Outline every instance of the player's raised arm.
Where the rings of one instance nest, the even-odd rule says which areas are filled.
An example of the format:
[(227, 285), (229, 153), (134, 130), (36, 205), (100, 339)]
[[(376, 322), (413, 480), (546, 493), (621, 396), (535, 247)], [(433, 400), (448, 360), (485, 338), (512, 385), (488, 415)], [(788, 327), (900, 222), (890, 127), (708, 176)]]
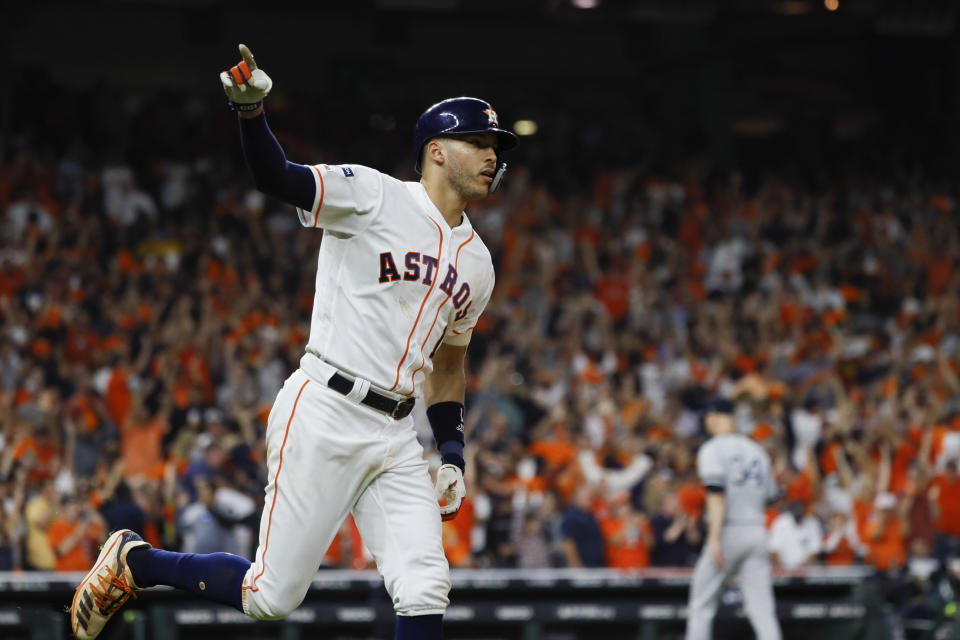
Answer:
[(315, 179), (309, 167), (288, 161), (282, 148), (270, 130), (263, 109), (263, 100), (272, 88), (272, 80), (264, 71), (258, 68), (251, 52), (243, 43), (239, 47), (242, 60), (229, 70), (221, 72), (220, 79), (232, 109), (238, 112), (241, 138), (245, 158), (259, 190), (307, 211), (313, 207), (316, 193)]

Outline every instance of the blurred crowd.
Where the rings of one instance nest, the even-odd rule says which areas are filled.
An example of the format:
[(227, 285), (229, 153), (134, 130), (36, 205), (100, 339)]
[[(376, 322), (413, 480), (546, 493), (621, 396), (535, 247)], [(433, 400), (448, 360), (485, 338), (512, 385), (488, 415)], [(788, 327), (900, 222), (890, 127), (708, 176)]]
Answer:
[[(701, 407), (718, 396), (735, 401), (737, 429), (766, 447), (783, 497), (769, 509), (770, 553), (778, 566), (868, 564), (893, 580), (895, 596), (907, 608), (929, 593), (932, 580), (957, 587), (960, 532), (960, 216), (955, 192), (911, 175), (885, 182), (849, 177), (813, 186), (767, 174), (748, 189), (737, 172), (706, 175), (695, 168), (670, 175), (633, 168), (600, 171), (587, 188), (557, 191), (522, 166), (512, 167), (505, 190), (469, 212), (494, 256), (498, 285), (470, 345), (467, 408), (467, 500), (458, 518), (443, 525), (446, 551), (452, 567), (607, 567), (692, 566), (702, 545), (704, 492), (696, 475), (696, 449), (705, 440)], [(256, 544), (265, 481), (263, 428), (275, 394), (297, 365), (308, 334), (319, 233), (301, 228), (292, 208), (257, 194), (243, 167), (227, 114), (222, 148), (185, 159), (153, 158), (140, 148), (104, 155), (83, 141), (53, 150), (25, 139), (10, 147), (0, 173), (0, 327), (0, 570), (87, 570), (107, 531), (134, 528), (155, 546), (193, 552), (228, 551), (251, 557)], [(349, 518), (328, 553), (323, 566), (364, 568), (373, 562)], [(294, 161), (349, 162), (334, 151), (291, 142)], [(439, 464), (422, 405), (414, 414), (427, 457)], [(295, 117), (276, 130), (283, 141), (296, 140)]]

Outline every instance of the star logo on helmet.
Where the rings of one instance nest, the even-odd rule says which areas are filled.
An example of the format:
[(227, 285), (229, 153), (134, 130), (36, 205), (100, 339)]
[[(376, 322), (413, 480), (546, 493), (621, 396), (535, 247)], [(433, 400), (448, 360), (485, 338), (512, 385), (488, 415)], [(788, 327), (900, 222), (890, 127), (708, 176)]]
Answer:
[(488, 125), (492, 125), (496, 127), (499, 127), (497, 114), (491, 107), (486, 109), (482, 112), (488, 116)]

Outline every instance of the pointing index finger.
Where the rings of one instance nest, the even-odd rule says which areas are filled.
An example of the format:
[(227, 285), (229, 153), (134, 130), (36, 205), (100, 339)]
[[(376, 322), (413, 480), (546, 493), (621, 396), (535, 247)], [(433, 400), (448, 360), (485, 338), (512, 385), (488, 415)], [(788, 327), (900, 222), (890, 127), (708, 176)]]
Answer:
[(252, 53), (248, 47), (244, 44), (239, 44), (238, 48), (242, 58), (247, 64), (251, 71), (255, 70), (257, 67)]

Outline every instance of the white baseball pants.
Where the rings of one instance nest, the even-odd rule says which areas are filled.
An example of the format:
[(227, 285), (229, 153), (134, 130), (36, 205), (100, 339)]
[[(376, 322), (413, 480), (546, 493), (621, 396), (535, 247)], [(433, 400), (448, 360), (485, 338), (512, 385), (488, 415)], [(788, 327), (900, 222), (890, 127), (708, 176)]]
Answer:
[(725, 526), (721, 535), (721, 545), (725, 560), (724, 570), (716, 566), (705, 545), (694, 570), (688, 605), (686, 640), (710, 640), (713, 620), (725, 582), (730, 575), (738, 575), (738, 584), (743, 594), (745, 611), (758, 640), (781, 640), (781, 632), (776, 615), (771, 579), (771, 573), (766, 530), (761, 526)]
[(277, 619), (287, 616), (301, 603), (324, 556), (348, 512), (352, 512), (364, 542), (374, 557), (397, 614), (411, 616), (443, 613), (448, 604), (449, 570), (441, 543), (441, 518), (426, 464), (410, 417), (398, 421), (329, 389), (313, 358), (310, 377), (301, 367), (287, 379), (271, 410), (266, 433), (268, 477), (256, 555), (243, 581), (243, 612), (256, 619)]

